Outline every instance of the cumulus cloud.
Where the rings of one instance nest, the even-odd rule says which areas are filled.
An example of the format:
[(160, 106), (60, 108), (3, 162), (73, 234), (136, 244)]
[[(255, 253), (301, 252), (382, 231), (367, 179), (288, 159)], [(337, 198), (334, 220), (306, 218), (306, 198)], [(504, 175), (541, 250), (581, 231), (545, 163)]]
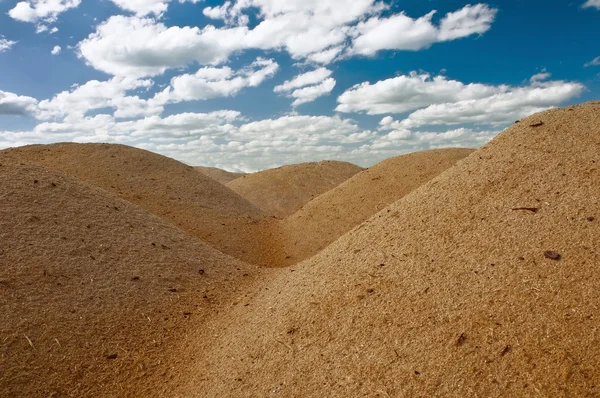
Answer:
[[(167, 8), (168, 0), (112, 0), (137, 13), (136, 17), (112, 16), (78, 45), (80, 55), (90, 66), (110, 74), (138, 77), (159, 75), (169, 68), (183, 67), (195, 61), (202, 65), (217, 65), (227, 61), (232, 53), (251, 49), (285, 51), (294, 59), (309, 63), (328, 64), (341, 57), (355, 54), (370, 55), (382, 49), (411, 50), (425, 48), (434, 43), (483, 33), (489, 29), (497, 11), (484, 4), (469, 6), (446, 15), (436, 27), (432, 22), (433, 12), (414, 20), (403, 13), (380, 17), (389, 6), (375, 0), (355, 0), (351, 2), (340, 0), (292, 0), (284, 1), (262, 0), (247, 0), (227, 1), (223, 5), (204, 8), (204, 14), (210, 18), (224, 21), (226, 26), (217, 28), (209, 24), (203, 28), (193, 27), (168, 27), (155, 19), (142, 17), (149, 14), (159, 15)], [(250, 15), (257, 16), (258, 22), (252, 29), (248, 25)]]
[[(119, 7), (124, 10), (130, 11), (134, 13), (139, 16), (145, 16), (151, 14), (158, 16), (162, 15), (166, 11), (171, 0), (110, 0), (114, 3)], [(204, 0), (179, 0), (180, 4), (187, 1), (194, 3), (198, 3)]]
[[(594, 59), (584, 64), (586, 65), (583, 66), (587, 67), (594, 66), (600, 66), (600, 56), (599, 56)], [(1, 44), (0, 46), (1, 48)]]
[(294, 79), (286, 81), (282, 84), (275, 87), (274, 92), (278, 93), (287, 92), (292, 90), (310, 85), (317, 84), (321, 82), (330, 76), (331, 76), (332, 72), (331, 70), (322, 67), (315, 70), (304, 73), (297, 76)]
[(291, 106), (296, 107), (305, 103), (311, 102), (320, 97), (331, 93), (336, 84), (336, 80), (329, 77), (333, 72), (325, 68), (318, 68), (318, 69), (301, 74), (290, 80), (286, 81), (282, 84), (275, 87), (273, 92), (285, 94), (288, 97), (295, 99)]
[(470, 36), (476, 34), (482, 34), (489, 30), (498, 10), (483, 4), (478, 4), (474, 6), (468, 5), (459, 11), (448, 13), (440, 22), (440, 26), (435, 26), (432, 21), (435, 11), (416, 19), (407, 16), (404, 12), (384, 18), (377, 16), (360, 23), (351, 30), (354, 38), (350, 54), (372, 55), (381, 50), (410, 50), (415, 51), (430, 47), (433, 43), (448, 41)]
[(597, 9), (600, 10), (600, 0), (587, 0), (583, 5), (584, 8), (592, 8), (592, 7)]
[(334, 88), (336, 84), (336, 80), (332, 78), (329, 78), (317, 85), (310, 86), (295, 90), (289, 95), (296, 99), (292, 104), (293, 107), (296, 107), (302, 104), (312, 102), (318, 98), (322, 96), (330, 94)]
[(118, 77), (105, 81), (91, 80), (68, 91), (64, 91), (56, 95), (52, 99), (40, 101), (37, 114), (38, 119), (47, 119), (64, 117), (81, 118), (90, 110), (106, 108), (115, 108), (115, 117), (126, 118), (145, 116), (162, 113), (163, 109), (161, 105), (151, 103), (136, 96), (127, 96), (127, 92), (137, 89), (147, 89), (153, 85), (153, 81)]
[(182, 101), (205, 100), (213, 98), (231, 96), (236, 94), (246, 87), (256, 87), (268, 78), (274, 76), (280, 66), (271, 59), (265, 59), (259, 58), (248, 67), (236, 72), (228, 67), (217, 68), (211, 67), (200, 68), (195, 74), (186, 74), (178, 76), (172, 79), (169, 87), (155, 96), (153, 101), (161, 104), (182, 102)]
[(578, 83), (561, 81), (551, 81), (547, 82), (539, 82), (523, 87), (511, 87), (507, 90), (484, 98), (471, 99), (449, 103), (434, 104), (411, 113), (402, 124), (411, 127), (426, 125), (445, 125), (474, 123), (481, 124), (506, 124), (530, 115), (556, 106), (568, 100), (581, 95), (585, 88), (582, 84)]
[(232, 52), (241, 48), (247, 29), (242, 27), (219, 29), (209, 25), (202, 29), (195, 27), (168, 27), (152, 19), (121, 16), (113, 16), (97, 27), (96, 31), (78, 44), (79, 54), (94, 68), (116, 76), (142, 77), (162, 74), (167, 68), (179, 68), (195, 61), (201, 64), (215, 64), (225, 61)]
[(373, 84), (366, 82), (353, 86), (338, 97), (338, 105), (335, 111), (344, 112), (365, 112), (372, 115), (388, 113), (402, 113), (424, 107), (434, 103), (454, 102), (466, 99), (483, 98), (508, 88), (505, 86), (492, 86), (474, 83), (467, 84), (454, 80), (450, 80), (443, 76), (436, 76), (432, 78), (430, 74), (413, 72), (407, 75), (402, 75)]
[(342, 112), (365, 112), (369, 114), (402, 113), (415, 110), (407, 119), (406, 124), (411, 127), (427, 124), (482, 123), (505, 123), (528, 114), (554, 106), (583, 93), (584, 86), (579, 83), (560, 81), (541, 82), (540, 79), (550, 76), (536, 76), (529, 86), (519, 87), (504, 85), (495, 86), (476, 83), (467, 84), (441, 76), (432, 77), (428, 74), (420, 74), (413, 72), (408, 75), (403, 75), (371, 84), (367, 82), (359, 84), (348, 90), (339, 97), (337, 111)]
[(58, 45), (56, 45), (56, 47), (55, 45), (51, 51), (51, 54), (54, 55), (58, 55), (61, 51), (61, 47)]
[(547, 72), (546, 69), (543, 69), (542, 72), (538, 73), (534, 75), (530, 78), (530, 83), (540, 82), (548, 79), (552, 76), (551, 73)]
[(0, 53), (10, 50), (17, 42), (15, 41), (9, 40), (5, 38), (2, 36), (0, 36)]
[(224, 110), (208, 113), (183, 113), (162, 117), (155, 115), (135, 120), (120, 121), (110, 115), (102, 114), (91, 116), (73, 115), (60, 122), (46, 122), (38, 124), (31, 132), (0, 132), (0, 147), (58, 141), (123, 143), (154, 151), (194, 165), (206, 165), (244, 171), (253, 171), (278, 166), (282, 164), (331, 159), (344, 160), (367, 166), (391, 156), (419, 150), (449, 146), (478, 147), (490, 139), (498, 132), (459, 128), (429, 132), (420, 132), (407, 129), (399, 130), (398, 122), (391, 119), (377, 131), (365, 130), (352, 120), (339, 117), (295, 115), (249, 122), (237, 111)]
[(36, 106), (38, 102), (35, 98), (30, 97), (26, 96), (21, 96), (13, 93), (0, 90), (0, 115), (14, 115), (27, 116), (33, 114), (36, 110)]
[(78, 7), (82, 0), (29, 0), (17, 3), (7, 14), (12, 18), (23, 22), (36, 23), (41, 21), (50, 22), (54, 22), (59, 14), (73, 8)]

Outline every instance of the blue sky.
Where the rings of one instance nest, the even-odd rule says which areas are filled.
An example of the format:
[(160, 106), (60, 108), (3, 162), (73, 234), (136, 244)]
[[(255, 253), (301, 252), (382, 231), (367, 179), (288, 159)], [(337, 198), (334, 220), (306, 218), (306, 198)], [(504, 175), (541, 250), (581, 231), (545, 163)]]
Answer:
[(155, 151), (193, 165), (209, 165), (233, 170), (252, 171), (290, 163), (327, 159), (347, 160), (367, 167), (385, 158), (412, 151), (449, 146), (479, 147), (517, 119), (551, 107), (600, 99), (600, 0), (544, 1), (507, 0), (475, 3), (453, 0), (407, 1), (343, 0), (236, 0), (229, 2), (206, 0), (0, 0), (0, 148), (29, 144), (66, 141), (121, 143)]

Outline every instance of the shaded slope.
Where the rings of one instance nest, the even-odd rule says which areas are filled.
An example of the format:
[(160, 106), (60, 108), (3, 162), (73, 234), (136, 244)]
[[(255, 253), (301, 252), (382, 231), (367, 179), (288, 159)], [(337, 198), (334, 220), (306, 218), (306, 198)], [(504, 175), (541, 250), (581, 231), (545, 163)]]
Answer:
[(254, 263), (262, 250), (255, 244), (258, 226), (263, 217), (259, 209), (226, 187), (192, 168), (169, 158), (143, 150), (122, 145), (108, 144), (53, 144), (49, 145), (35, 145), (6, 150), (4, 153), (59, 170), (102, 188), (144, 208), (154, 214), (174, 224), (223, 252)]
[(303, 205), (319, 195), (333, 188), (363, 169), (358, 166), (346, 162), (332, 161), (321, 161), (280, 167), (242, 176), (227, 184), (227, 186), (268, 214), (279, 217), (283, 217), (293, 214)]
[(224, 185), (246, 174), (244, 173), (239, 173), (229, 172), (225, 170), (217, 168), (211, 167), (199, 166), (195, 166), (194, 169)]
[(188, 329), (202, 330), (206, 321), (245, 295), (258, 270), (226, 256), (190, 237), (179, 229), (127, 202), (116, 198), (104, 191), (80, 182), (58, 172), (37, 166), (16, 163), (0, 155), (0, 397), (35, 397), (64, 396), (89, 397), (168, 396), (173, 385), (180, 383), (194, 354), (180, 345)]
[(542, 113), (521, 121), (459, 164), (387, 208), (313, 258), (295, 267), (295, 272), (282, 272), (251, 305), (223, 320), (224, 334), (209, 345), (220, 348), (208, 352), (208, 362), (202, 366), (212, 372), (207, 381), (194, 380), (189, 389), (197, 396), (320, 396), (324, 390), (330, 397), (497, 396), (595, 396), (600, 394), (600, 297), (597, 292), (600, 281), (600, 102)]
[(386, 160), (368, 169), (358, 173), (335, 188), (310, 201), (297, 212), (281, 222), (281, 232), (277, 235), (284, 239), (279, 245), (280, 250), (279, 259), (273, 263), (285, 265), (293, 264), (310, 257), (371, 216), (452, 166), (458, 161), (474, 151), (470, 149), (439, 149), (408, 154)]

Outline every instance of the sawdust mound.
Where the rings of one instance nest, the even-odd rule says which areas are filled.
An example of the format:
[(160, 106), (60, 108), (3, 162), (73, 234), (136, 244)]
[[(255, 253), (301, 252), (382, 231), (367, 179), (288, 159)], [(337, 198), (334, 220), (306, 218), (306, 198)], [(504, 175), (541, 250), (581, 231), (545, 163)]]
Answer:
[(194, 169), (224, 185), (246, 174), (244, 173), (236, 173), (227, 171), (222, 169), (211, 167), (199, 166), (195, 166)]
[(2, 151), (6, 154), (61, 171), (115, 194), (119, 197), (140, 206), (227, 254), (251, 262), (258, 262), (257, 258), (261, 256), (260, 239), (256, 239), (263, 217), (261, 211), (249, 202), (221, 184), (188, 166), (169, 158), (147, 151), (122, 145), (108, 144), (81, 144), (63, 143), (59, 144), (26, 146)]
[(290, 269), (284, 269), (249, 306), (232, 312), (223, 322), (222, 332), (202, 363), (205, 380), (193, 380), (190, 390), (198, 396), (327, 396), (331, 397), (498, 396), (600, 396), (600, 294), (600, 102), (545, 112), (523, 120), (463, 161), (376, 215), (313, 258)]
[(230, 182), (227, 186), (262, 210), (266, 214), (278, 217), (284, 217), (292, 214), (308, 202), (323, 193), (335, 187), (362, 170), (360, 167), (347, 162), (331, 161), (322, 161), (285, 166), (245, 175)]
[(17, 163), (0, 154), (0, 316), (0, 397), (88, 397), (170, 396), (169, 388), (181, 378), (192, 359), (180, 346), (187, 329), (203, 330), (204, 321), (231, 304), (234, 297), (243, 296), (258, 270), (215, 250), (132, 204), (56, 171), (33, 165)]
[(280, 252), (279, 257), (273, 264), (290, 265), (310, 257), (320, 251), (338, 238), (376, 213), (452, 166), (458, 161), (472, 153), (473, 149), (440, 149), (413, 153), (392, 158), (379, 163), (368, 169), (358, 173), (333, 189), (310, 201), (294, 214), (282, 221), (278, 236), (283, 240), (278, 246)]

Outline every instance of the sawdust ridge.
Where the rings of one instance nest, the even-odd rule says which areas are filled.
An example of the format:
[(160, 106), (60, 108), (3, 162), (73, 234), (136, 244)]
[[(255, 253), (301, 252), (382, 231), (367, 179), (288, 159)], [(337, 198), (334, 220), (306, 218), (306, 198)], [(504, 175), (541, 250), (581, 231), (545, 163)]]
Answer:
[(363, 169), (350, 163), (335, 161), (320, 161), (284, 166), (242, 176), (228, 183), (228, 187), (261, 209), (265, 214), (282, 218), (291, 215), (308, 202), (323, 193), (337, 186)]
[(2, 151), (6, 156), (11, 156), (58, 170), (110, 192), (121, 198), (138, 205), (225, 253), (251, 263), (260, 263), (262, 259), (262, 239), (256, 239), (270, 222), (259, 209), (223, 185), (188, 166), (172, 159), (147, 151), (122, 145), (110, 144), (84, 144), (63, 143), (46, 145), (33, 145)]
[(417, 152), (388, 159), (354, 175), (338, 186), (313, 199), (292, 215), (286, 218), (280, 223), (277, 236), (280, 240), (270, 246), (276, 248), (270, 263), (285, 266), (294, 264), (311, 257), (344, 234), (360, 224), (371, 216), (452, 166), (457, 162), (473, 152), (473, 149), (456, 149), (452, 148)]
[(0, 397), (89, 397), (170, 396), (169, 387), (178, 383), (193, 362), (190, 352), (181, 346), (187, 329), (204, 330), (206, 322), (240, 297), (258, 289), (250, 287), (261, 270), (226, 256), (135, 205), (57, 171), (21, 162), (0, 154), (0, 312)]
[(244, 173), (240, 173), (230, 172), (219, 168), (202, 166), (194, 166), (194, 169), (215, 180), (224, 185), (246, 174)]
[(599, 276), (600, 254), (600, 103), (596, 102), (538, 114), (520, 121), (480, 150), (380, 212), (311, 259), (280, 272), (247, 307), (237, 309), (221, 319), (222, 334), (209, 344), (201, 363), (204, 380), (192, 379), (186, 393), (190, 396), (270, 396), (335, 397), (362, 396), (397, 397), (432, 396), (465, 397), (594, 396), (600, 394)]

